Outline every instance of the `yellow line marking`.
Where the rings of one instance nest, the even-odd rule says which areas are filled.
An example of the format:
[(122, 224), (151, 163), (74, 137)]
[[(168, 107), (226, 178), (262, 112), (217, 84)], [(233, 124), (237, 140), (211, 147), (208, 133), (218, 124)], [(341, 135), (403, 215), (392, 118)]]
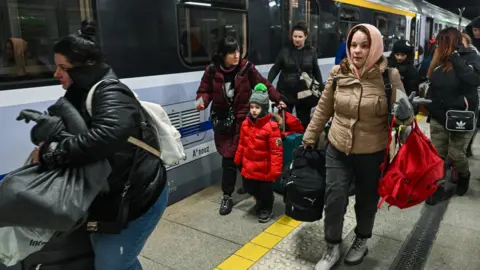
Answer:
[(250, 242), (264, 247), (270, 249), (272, 248), (279, 243), (282, 239), (283, 238), (270, 234), (271, 233), (262, 232), (250, 241)]
[(269, 250), (269, 249), (249, 242), (236, 252), (235, 255), (237, 255), (252, 261), (257, 261), (266, 254)]
[(334, 1), (351, 5), (375, 10), (384, 11), (384, 12), (413, 17), (415, 17), (417, 13), (409, 11), (395, 8), (394, 8), (380, 4), (364, 0), (334, 0)]
[(218, 268), (222, 270), (246, 270), (254, 264), (255, 262), (244, 258), (234, 254), (231, 256), (221, 264), (216, 268)]
[(252, 266), (274, 247), (285, 237), (301, 224), (301, 222), (294, 220), (286, 216), (283, 216), (274, 223), (247, 243), (214, 269), (217, 270), (246, 270)]
[(292, 230), (293, 232), (294, 227), (289, 226), (278, 223), (275, 223), (265, 230), (265, 231), (272, 234), (283, 238), (284, 237), (290, 233)]
[(294, 227), (298, 227), (301, 223), (301, 222), (290, 218), (286, 216), (282, 216), (277, 222), (282, 224)]

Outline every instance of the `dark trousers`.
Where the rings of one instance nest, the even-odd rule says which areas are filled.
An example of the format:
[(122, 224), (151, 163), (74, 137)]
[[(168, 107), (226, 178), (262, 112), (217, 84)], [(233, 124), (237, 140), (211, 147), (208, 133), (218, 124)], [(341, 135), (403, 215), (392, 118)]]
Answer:
[(273, 183), (271, 182), (261, 181), (248, 179), (244, 179), (245, 190), (251, 195), (254, 196), (257, 201), (260, 210), (272, 210), (273, 206), (274, 199), (273, 188)]
[(305, 105), (301, 105), (285, 104), (287, 105), (287, 109), (286, 110), (290, 113), (292, 113), (294, 108), (296, 109), (296, 113), (297, 117), (301, 122), (303, 127), (306, 129), (310, 121), (311, 117), (311, 113), (312, 107), (310, 107)]
[[(470, 141), (468, 145), (467, 152), (471, 153), (472, 151), (472, 147), (473, 141), (474, 141), (479, 128), (480, 128), (480, 117), (477, 117), (477, 126)], [(476, 115), (480, 116), (480, 112)]]
[(235, 189), (237, 174), (237, 167), (234, 162), (234, 158), (222, 158), (222, 190), (225, 196), (226, 195), (231, 196), (233, 193)]
[(324, 221), (325, 239), (329, 244), (337, 244), (341, 243), (344, 218), (348, 204), (349, 190), (351, 182), (355, 182), (355, 210), (357, 225), (354, 231), (358, 237), (365, 238), (370, 238), (372, 234), (379, 196), (377, 192), (378, 184), (381, 175), (380, 166), (384, 159), (385, 151), (381, 151), (373, 154), (353, 154), (347, 155), (328, 144), (326, 151), (326, 183), (325, 206), (325, 217)]

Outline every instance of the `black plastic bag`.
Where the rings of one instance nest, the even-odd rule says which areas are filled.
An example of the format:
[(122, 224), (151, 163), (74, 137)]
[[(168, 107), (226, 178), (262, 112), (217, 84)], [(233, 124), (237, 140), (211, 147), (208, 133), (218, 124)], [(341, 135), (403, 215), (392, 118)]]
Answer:
[[(50, 229), (61, 232), (67, 232), (83, 221), (87, 217), (89, 207), (97, 195), (108, 188), (107, 178), (111, 172), (111, 168), (107, 160), (78, 167), (47, 169), (41, 165), (35, 164), (24, 166), (8, 174), (0, 183), (0, 226), (23, 226)], [(73, 106), (62, 97), (48, 110), (64, 122), (66, 130), (56, 130), (64, 136), (68, 133), (77, 134), (88, 129), (83, 119)]]

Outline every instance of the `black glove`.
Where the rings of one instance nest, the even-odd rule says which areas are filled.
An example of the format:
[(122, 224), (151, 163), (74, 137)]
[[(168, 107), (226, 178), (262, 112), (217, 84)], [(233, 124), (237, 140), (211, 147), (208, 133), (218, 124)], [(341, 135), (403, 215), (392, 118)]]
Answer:
[(24, 109), (26, 110), (22, 110), (19, 115), (16, 119), (17, 121), (21, 121), (23, 120), (27, 123), (29, 123), (31, 121), (37, 122), (45, 113), (40, 112), (35, 110), (29, 109)]
[(62, 120), (60, 117), (52, 116), (44, 116), (40, 119), (39, 119), (37, 124), (32, 128), (31, 133), (31, 140), (36, 146), (41, 142), (49, 141), (52, 137), (60, 136), (62, 132), (66, 129)]

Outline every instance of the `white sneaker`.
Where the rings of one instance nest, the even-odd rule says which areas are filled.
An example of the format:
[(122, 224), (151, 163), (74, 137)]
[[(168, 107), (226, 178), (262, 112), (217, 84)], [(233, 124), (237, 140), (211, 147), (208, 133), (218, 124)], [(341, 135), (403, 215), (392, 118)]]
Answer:
[(346, 264), (351, 265), (356, 265), (361, 263), (363, 259), (368, 253), (367, 239), (365, 238), (355, 237), (355, 239), (346, 256), (344, 260)]
[(327, 244), (327, 249), (323, 255), (321, 260), (316, 264), (315, 269), (316, 270), (328, 270), (332, 268), (338, 261), (340, 258), (340, 245), (338, 244), (335, 245)]

